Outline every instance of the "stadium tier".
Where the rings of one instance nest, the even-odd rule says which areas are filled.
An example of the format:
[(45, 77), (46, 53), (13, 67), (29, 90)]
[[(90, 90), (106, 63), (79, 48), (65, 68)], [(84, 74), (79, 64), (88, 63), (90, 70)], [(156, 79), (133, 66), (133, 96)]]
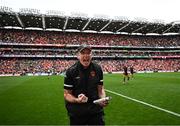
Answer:
[(178, 71), (180, 68), (180, 36), (175, 35), (171, 36), (155, 36), (123, 35), (106, 34), (86, 33), (79, 33), (47, 31), (20, 30), (19, 30), (1, 29), (0, 32), (0, 65), (2, 66), (0, 69), (0, 74), (9, 74), (40, 73), (49, 73), (58, 74), (63, 72), (76, 61), (77, 58), (76, 55), (78, 47), (82, 44), (86, 44), (91, 46), (94, 54), (93, 59), (97, 62), (102, 66), (104, 72), (119, 72), (123, 70), (123, 66), (125, 63), (128, 67), (133, 66), (136, 72), (145, 71)]

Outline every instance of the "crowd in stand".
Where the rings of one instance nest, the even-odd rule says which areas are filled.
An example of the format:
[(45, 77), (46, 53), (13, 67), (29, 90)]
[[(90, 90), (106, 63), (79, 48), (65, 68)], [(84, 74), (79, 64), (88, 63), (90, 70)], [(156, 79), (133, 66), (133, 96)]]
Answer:
[(69, 60), (71, 61), (65, 60), (57, 60), (39, 59), (35, 60), (31, 59), (18, 59), (15, 58), (11, 59), (0, 59), (0, 74), (13, 74), (11, 73), (21, 74), (25, 72), (26, 73), (46, 73), (50, 72), (55, 73), (59, 73), (63, 72), (70, 66), (75, 63), (75, 60)]
[[(180, 51), (178, 52), (172, 52), (168, 51), (164, 52), (156, 51), (157, 52), (153, 51), (155, 52), (150, 51), (146, 50), (148, 51), (132, 51), (122, 50), (116, 51), (108, 50), (104, 50), (100, 49), (102, 50), (93, 50), (93, 55), (98, 56), (172, 56), (179, 55), (180, 57)], [(50, 50), (45, 51), (47, 50), (42, 51), (36, 50), (30, 50), (16, 49), (10, 48), (12, 49), (0, 49), (1, 52), (0, 55), (47, 55), (45, 56), (49, 55), (56, 56), (58, 55), (63, 56), (68, 56), (66, 55), (72, 56), (76, 55), (77, 51), (75, 50), (68, 49), (64, 50), (54, 50), (48, 51)]]
[(134, 70), (138, 72), (139, 71), (175, 71), (180, 70), (180, 59), (178, 60), (151, 60), (135, 59), (133, 60), (120, 60), (104, 61), (100, 61), (100, 65), (101, 65), (104, 71), (109, 72), (123, 71), (123, 66), (126, 65), (127, 67), (131, 67), (131, 65), (134, 69)]
[(123, 46), (151, 46), (156, 47), (163, 46), (167, 47), (172, 46), (180, 46), (180, 36), (144, 36), (130, 35), (132, 36), (126, 35), (104, 34), (83, 33), (77, 33), (63, 32), (37, 31), (9, 30), (0, 30), (0, 41), (4, 42), (13, 43), (24, 43), (43, 44), (69, 44), (78, 45), (82, 44), (95, 45), (118, 46), (116, 45)]
[[(39, 59), (35, 60), (29, 59), (21, 59), (17, 60), (16, 58), (12, 59), (0, 59), (0, 74), (10, 74), (14, 73), (21, 74), (24, 72), (29, 73), (47, 73), (50, 71), (53, 73), (61, 73), (65, 71), (65, 70), (76, 62), (76, 60), (63, 60), (57, 59), (59, 60), (43, 59)], [(175, 71), (180, 70), (180, 59), (176, 60), (169, 59), (163, 60), (151, 60), (135, 59), (133, 60), (104, 60), (100, 61), (98, 60), (94, 62), (96, 62), (102, 66), (104, 72), (112, 72), (123, 71), (123, 67), (125, 64), (128, 68), (129, 67), (133, 66), (134, 70), (138, 72), (139, 71)]]
[[(78, 45), (82, 44), (106, 46), (137, 46), (139, 47), (144, 46), (148, 47), (149, 46), (157, 47), (161, 46), (166, 47), (176, 46), (180, 46), (180, 36), (133, 36), (123, 35), (103, 34), (81, 33), (72, 33), (56, 32), (34, 31), (12, 30), (4, 30), (0, 29), (0, 43), (15, 43), (48, 44), (65, 44)], [(0, 74), (10, 74), (15, 73), (19, 74), (26, 73), (46, 73), (50, 71), (53, 73), (60, 73), (65, 71), (70, 66), (75, 63), (75, 60), (63, 59), (44, 59), (42, 58), (38, 59), (28, 58), (24, 58), (19, 59), (15, 57), (8, 58), (8, 57), (2, 59), (3, 55), (35, 55), (33, 56), (42, 55), (51, 55), (55, 56), (58, 55), (67, 56), (71, 55), (76, 56), (76, 50), (72, 49), (56, 49), (50, 48), (46, 49), (29, 47), (25, 49), (24, 48), (10, 47), (4, 47), (0, 49)], [(135, 71), (160, 71), (158, 70), (167, 71), (175, 71), (180, 70), (180, 59), (127, 59), (129, 60), (122, 59), (114, 60), (106, 59), (94, 60), (102, 66), (104, 72), (112, 72), (123, 71), (123, 66), (127, 65), (128, 67), (133, 66)], [(93, 55), (101, 57), (102, 56), (180, 56), (180, 51), (164, 51), (166, 52), (160, 51), (147, 51), (149, 50), (144, 51), (120, 50), (102, 49), (100, 50), (93, 50)]]

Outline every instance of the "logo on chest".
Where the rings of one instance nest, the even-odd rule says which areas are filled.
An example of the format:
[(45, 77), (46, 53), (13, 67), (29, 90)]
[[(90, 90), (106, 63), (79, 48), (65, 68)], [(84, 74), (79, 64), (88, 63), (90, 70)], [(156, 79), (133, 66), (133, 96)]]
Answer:
[(96, 76), (96, 72), (95, 71), (91, 71), (90, 74), (91, 77), (95, 77)]

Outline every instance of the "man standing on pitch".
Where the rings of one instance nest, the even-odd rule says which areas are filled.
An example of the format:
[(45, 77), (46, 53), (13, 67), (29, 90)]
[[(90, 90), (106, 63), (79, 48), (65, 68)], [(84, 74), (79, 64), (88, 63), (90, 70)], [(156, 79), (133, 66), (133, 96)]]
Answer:
[(127, 81), (129, 81), (128, 69), (125, 65), (123, 68), (123, 81), (124, 85)]
[(66, 75), (64, 81), (64, 96), (65, 100), (66, 108), (68, 112), (68, 115), (70, 119), (70, 125), (105, 125), (104, 118), (104, 114), (103, 107), (107, 106), (108, 102), (109, 101), (104, 101), (97, 103), (99, 104), (94, 104), (93, 101), (102, 98), (106, 97), (103, 84), (103, 73), (101, 67), (97, 64), (91, 61), (92, 57), (92, 51), (90, 47), (86, 45), (83, 45), (79, 48), (78, 53), (78, 61), (66, 71)]
[(132, 79), (135, 77), (133, 76), (134, 74), (134, 69), (132, 65), (130, 68), (130, 75)]

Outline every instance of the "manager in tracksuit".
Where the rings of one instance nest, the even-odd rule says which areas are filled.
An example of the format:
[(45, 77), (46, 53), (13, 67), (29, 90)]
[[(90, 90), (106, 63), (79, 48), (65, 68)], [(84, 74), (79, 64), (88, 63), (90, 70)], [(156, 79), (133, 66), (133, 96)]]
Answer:
[(92, 57), (92, 51), (90, 47), (86, 45), (82, 45), (79, 49), (78, 54), (78, 61), (68, 69), (67, 69), (65, 78), (64, 79), (64, 95), (65, 103), (68, 114), (70, 121), (70, 125), (105, 125), (104, 118), (104, 114), (103, 107), (107, 106), (108, 102), (109, 101), (104, 101), (94, 105), (93, 101), (106, 96), (103, 84), (103, 73), (101, 67), (97, 64), (91, 61)]

